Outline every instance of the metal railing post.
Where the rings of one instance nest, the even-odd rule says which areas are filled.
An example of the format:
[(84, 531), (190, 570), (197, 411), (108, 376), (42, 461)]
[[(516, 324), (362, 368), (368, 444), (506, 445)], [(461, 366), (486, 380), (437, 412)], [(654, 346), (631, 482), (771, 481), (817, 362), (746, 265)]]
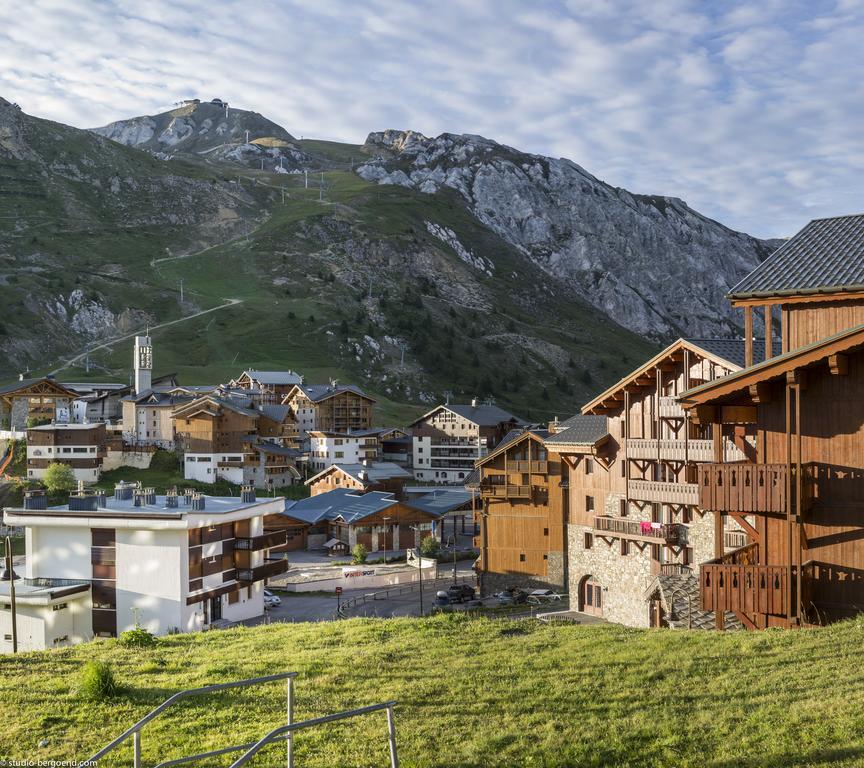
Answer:
[(387, 709), (387, 716), (388, 734), (390, 753), (390, 758), (391, 768), (398, 768), (398, 761), (396, 740), (395, 727), (395, 721), (393, 707), (389, 706)]
[[(293, 725), (294, 695), (293, 678), (288, 678), (287, 683), (287, 725)], [(293, 731), (288, 731), (286, 742), (287, 758), (287, 768), (293, 768)]]
[(140, 730), (136, 730), (133, 735), (133, 768), (141, 768), (141, 734)]

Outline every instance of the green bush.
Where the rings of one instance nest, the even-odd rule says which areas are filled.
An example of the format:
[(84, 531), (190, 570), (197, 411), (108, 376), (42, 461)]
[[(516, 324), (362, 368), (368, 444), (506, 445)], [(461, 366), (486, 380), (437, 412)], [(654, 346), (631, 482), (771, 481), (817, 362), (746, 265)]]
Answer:
[(440, 551), (440, 544), (437, 538), (431, 535), (429, 535), (422, 539), (420, 547), (421, 555), (428, 558), (437, 558)]
[(112, 668), (107, 662), (97, 661), (90, 661), (85, 664), (82, 673), (80, 692), (86, 698), (98, 701), (115, 696), (120, 692), (120, 688), (115, 679)]
[(357, 543), (352, 550), (353, 559), (353, 563), (357, 564), (361, 564), (366, 562), (369, 552), (365, 545)]
[(57, 462), (53, 462), (48, 466), (43, 479), (44, 484), (50, 495), (54, 495), (62, 493), (67, 493), (78, 486), (72, 469), (69, 465)]
[(123, 632), (120, 636), (118, 641), (121, 646), (141, 648), (146, 647), (152, 647), (158, 644), (158, 640), (152, 633), (137, 625), (134, 629)]

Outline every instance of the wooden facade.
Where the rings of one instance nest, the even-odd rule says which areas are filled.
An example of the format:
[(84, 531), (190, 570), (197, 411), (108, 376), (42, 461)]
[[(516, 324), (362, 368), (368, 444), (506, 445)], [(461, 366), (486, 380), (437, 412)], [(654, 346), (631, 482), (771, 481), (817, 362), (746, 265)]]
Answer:
[(175, 439), (185, 452), (205, 454), (242, 451), (245, 436), (257, 432), (258, 416), (256, 412), (228, 407), (217, 399), (206, 397), (194, 401), (175, 410), (172, 416), (174, 423)]
[(481, 509), (478, 514), (480, 555), (478, 566), (481, 576), (481, 588), (488, 592), (496, 588), (535, 582), (564, 589), (567, 581), (566, 571), (567, 469), (558, 456), (548, 454), (542, 438), (548, 433), (544, 430), (526, 432), (505, 442), (500, 448), (479, 461)]

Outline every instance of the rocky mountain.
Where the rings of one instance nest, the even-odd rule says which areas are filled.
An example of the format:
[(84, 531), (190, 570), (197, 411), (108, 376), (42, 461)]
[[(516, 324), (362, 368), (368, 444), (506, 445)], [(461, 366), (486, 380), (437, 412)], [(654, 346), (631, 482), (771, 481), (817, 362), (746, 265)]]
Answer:
[(234, 108), (219, 98), (208, 101), (194, 99), (183, 102), (175, 109), (152, 116), (141, 116), (114, 122), (90, 131), (122, 144), (147, 151), (162, 159), (169, 159), (178, 155), (197, 155), (211, 160), (235, 162), (248, 166), (290, 171), (310, 165), (313, 160), (297, 146), (296, 139), (281, 126), (254, 112)]
[(398, 185), (432, 195), (446, 188), (456, 190), (474, 217), (561, 283), (568, 286), (596, 308), (637, 333), (660, 341), (679, 336), (731, 336), (740, 334), (740, 320), (725, 298), (727, 290), (765, 258), (776, 245), (727, 228), (688, 207), (682, 200), (671, 197), (637, 195), (602, 182), (574, 162), (522, 153), (479, 136), (445, 134), (433, 139), (414, 132), (392, 130), (369, 134), (363, 149), (375, 158), (356, 170), (362, 178), (379, 184)]

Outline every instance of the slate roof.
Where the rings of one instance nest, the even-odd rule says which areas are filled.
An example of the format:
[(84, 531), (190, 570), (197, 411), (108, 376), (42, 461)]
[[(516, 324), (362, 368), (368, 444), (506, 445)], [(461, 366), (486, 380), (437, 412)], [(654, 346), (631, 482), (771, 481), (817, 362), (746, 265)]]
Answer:
[[(739, 368), (743, 368), (745, 364), (745, 343), (743, 339), (684, 339), (689, 343), (700, 348), (713, 355), (734, 364)], [(765, 342), (764, 338), (755, 338), (753, 346), (753, 364), (758, 364), (764, 360)], [(774, 357), (782, 354), (782, 340), (776, 339), (772, 343)]]
[(247, 375), (252, 379), (264, 385), (292, 385), (302, 383), (302, 376), (292, 371), (260, 371), (252, 369), (242, 372)]
[(281, 423), (285, 420), (285, 418), (290, 411), (290, 406), (285, 405), (270, 404), (272, 405), (267, 405), (259, 406), (258, 410), (263, 415), (274, 422)]
[(340, 518), (349, 524), (354, 524), (369, 516), (385, 510), (398, 503), (393, 493), (377, 492), (361, 493), (347, 489), (335, 489), (326, 493), (316, 495), (294, 502), (286, 500), (284, 515), (288, 517), (306, 522), (313, 525), (325, 520), (330, 521)]
[(503, 423), (513, 421), (517, 424), (522, 425), (528, 423), (495, 405), (484, 404), (476, 406), (468, 404), (445, 404), (437, 407), (423, 416), (415, 420), (412, 424), (419, 423), (441, 408), (445, 408), (465, 419), (481, 426), (493, 427)]
[(38, 377), (19, 380), (7, 385), (0, 387), (0, 395), (11, 393), (40, 382), (46, 382), (56, 386), (62, 390), (66, 390), (71, 394), (76, 394), (69, 386), (61, 383), (52, 377)]
[(297, 386), (311, 402), (319, 402), (342, 392), (352, 392), (368, 399), (375, 401), (358, 387), (354, 385), (337, 385), (334, 387), (329, 384), (306, 384), (298, 383)]
[(550, 444), (583, 445), (593, 445), (609, 433), (607, 417), (602, 415), (583, 415), (579, 414), (559, 424), (559, 431), (555, 434), (551, 434), (545, 439), (545, 443)]
[(453, 489), (439, 489), (404, 503), (408, 506), (438, 516), (444, 515), (451, 511), (463, 506), (471, 501), (472, 494), (465, 490), (457, 488)]
[(730, 290), (729, 298), (738, 299), (765, 296), (824, 293), (864, 289), (864, 213), (813, 220)]
[[(669, 627), (673, 629), (680, 628), (705, 629), (712, 630), (716, 629), (716, 619), (715, 612), (702, 610), (700, 606), (700, 583), (697, 575), (659, 575), (649, 589), (647, 593), (659, 592)], [(726, 630), (740, 630), (744, 627), (733, 612), (724, 612)]]
[[(287, 456), (293, 458), (297, 458), (301, 456), (302, 452), (296, 449), (286, 447), (267, 441), (260, 441), (252, 444), (251, 448), (259, 452), (267, 454)], [(257, 436), (250, 436), (254, 438)]]
[[(314, 481), (320, 476), (330, 471), (335, 467), (344, 472), (360, 483), (366, 484), (366, 482), (373, 483), (396, 478), (409, 478), (413, 476), (399, 465), (392, 462), (373, 462), (368, 465), (357, 463), (340, 463), (334, 464), (314, 476), (307, 481), (307, 485)], [(366, 472), (365, 479), (361, 478), (360, 472)]]
[(148, 389), (136, 394), (131, 394), (122, 398), (121, 401), (140, 403), (155, 398), (155, 403), (146, 403), (151, 407), (167, 407), (191, 402), (196, 398), (189, 394), (173, 394), (168, 390), (173, 388), (163, 387), (165, 388), (158, 388)]

